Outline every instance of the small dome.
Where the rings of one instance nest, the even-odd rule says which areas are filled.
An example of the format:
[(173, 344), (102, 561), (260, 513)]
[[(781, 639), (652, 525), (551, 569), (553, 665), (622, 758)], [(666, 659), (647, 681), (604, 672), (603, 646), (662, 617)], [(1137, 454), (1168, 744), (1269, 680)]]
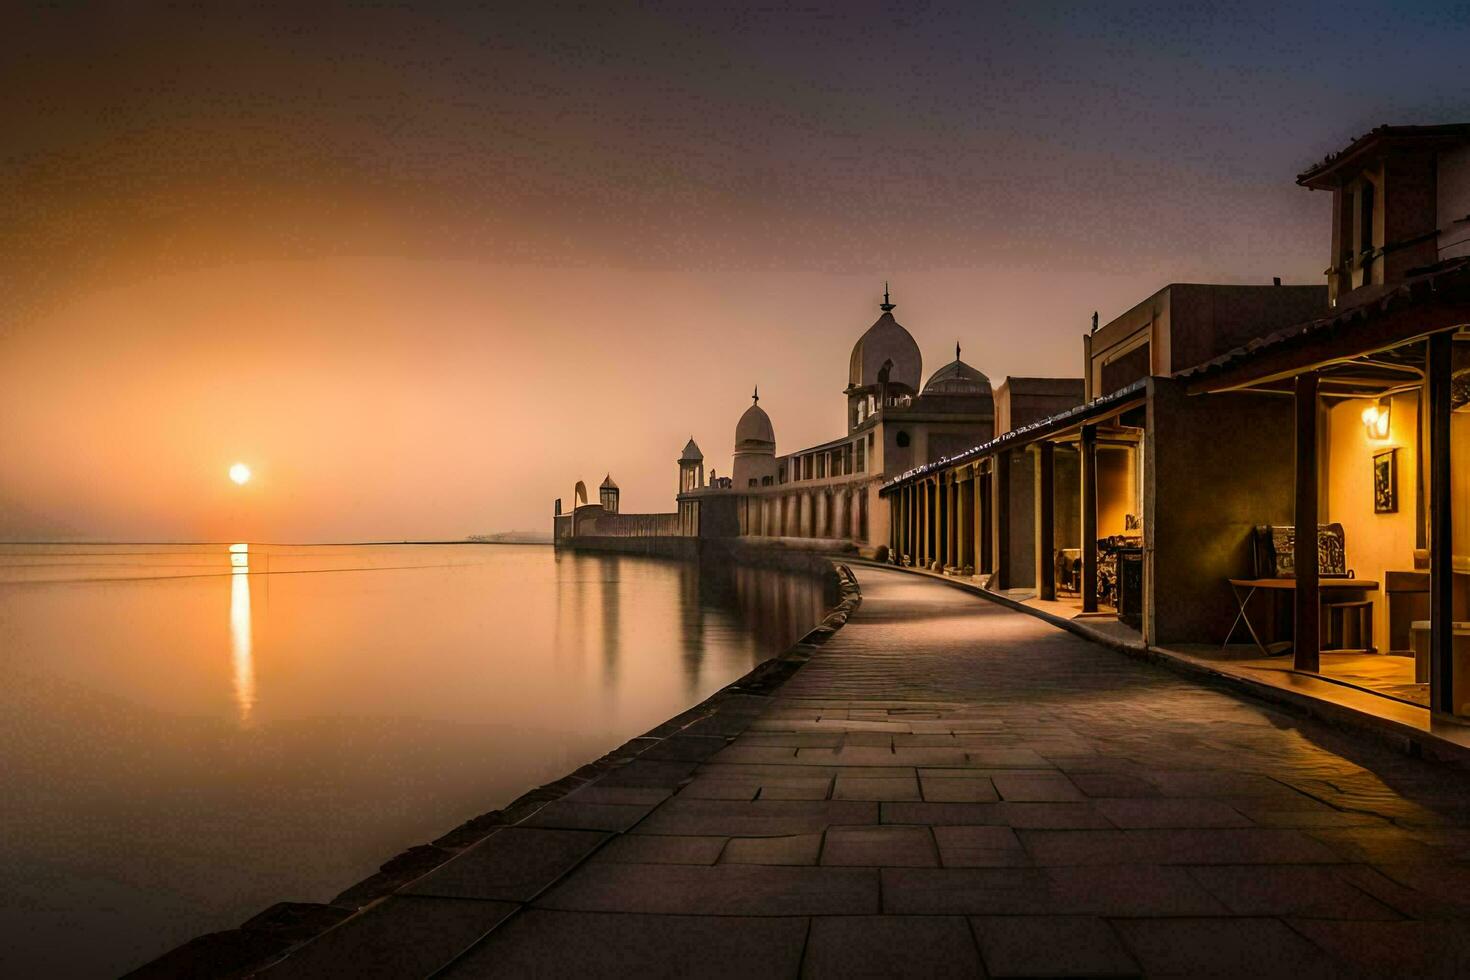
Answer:
[(692, 436), (682, 451), (680, 461), (703, 461), (703, 454)]
[(850, 360), (849, 387), (855, 388), (875, 386), (879, 383), (879, 373), (887, 361), (892, 363), (888, 379), (890, 383), (904, 385), (917, 392), (922, 376), (922, 360), (918, 344), (905, 328), (896, 321), (891, 311), (897, 305), (889, 302), (885, 288), (885, 302), (881, 305), (882, 315), (860, 338), (853, 348)]
[(773, 427), (768, 415), (758, 404), (758, 392), (753, 397), (753, 403), (743, 414), (737, 424), (735, 435), (736, 449), (747, 443), (765, 443), (774, 446), (775, 440)]
[(957, 346), (957, 355), (956, 360), (938, 369), (931, 377), (923, 390), (923, 394), (960, 395), (978, 395), (991, 393), (991, 383), (986, 375), (959, 359)]
[(600, 486), (600, 489), (618, 489), (618, 485), (613, 481), (609, 473)]

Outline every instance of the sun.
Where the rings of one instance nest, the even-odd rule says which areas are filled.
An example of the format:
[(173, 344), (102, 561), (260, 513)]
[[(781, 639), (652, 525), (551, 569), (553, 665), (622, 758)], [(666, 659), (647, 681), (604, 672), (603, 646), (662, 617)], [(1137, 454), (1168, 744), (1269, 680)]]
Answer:
[(250, 468), (244, 463), (237, 462), (230, 467), (228, 473), (230, 479), (237, 485), (243, 485), (251, 479), (252, 474)]

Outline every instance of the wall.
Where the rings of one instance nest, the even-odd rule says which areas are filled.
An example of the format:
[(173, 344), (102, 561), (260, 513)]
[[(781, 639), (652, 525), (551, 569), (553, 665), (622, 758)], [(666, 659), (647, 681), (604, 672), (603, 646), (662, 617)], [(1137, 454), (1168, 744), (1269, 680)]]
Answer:
[(1135, 468), (1132, 459), (1134, 451), (1124, 447), (1099, 446), (1097, 454), (1098, 508), (1097, 535), (1101, 537), (1125, 533), (1125, 514), (1138, 514)]
[(1034, 588), (1036, 583), (1035, 566), (1035, 459), (1032, 453), (1023, 450), (1011, 453), (1009, 504), (1009, 520), (1010, 589)]
[(691, 559), (699, 557), (700, 539), (689, 537), (638, 537), (616, 536), (579, 536), (567, 539), (559, 545), (581, 551), (611, 552), (681, 559)]
[(1187, 396), (1179, 382), (1153, 377), (1148, 384), (1144, 495), (1145, 597), (1144, 639), (1150, 643), (1221, 643), (1237, 612), (1227, 578), (1248, 576), (1251, 565), (1250, 535), (1254, 524), (1291, 524), (1294, 513), (1294, 411), (1291, 397), (1242, 393)]
[(1081, 378), (1045, 378), (1007, 377), (995, 391), (995, 434), (999, 435), (1082, 404), (1085, 384)]
[(677, 513), (653, 514), (609, 514), (599, 506), (593, 505), (585, 508), (579, 508), (576, 520), (576, 536), (615, 537), (644, 537), (675, 536), (679, 534), (679, 522)]
[(1080, 453), (1074, 448), (1058, 446), (1054, 449), (1053, 497), (1054, 509), (1054, 545), (1055, 549), (1080, 548), (1081, 538), (1081, 516)]
[(1166, 364), (1169, 373), (1195, 366), (1255, 339), (1329, 313), (1326, 286), (1238, 286), (1207, 284), (1175, 284), (1168, 287), (1170, 295), (1167, 334), (1168, 358)]
[(1465, 220), (1470, 214), (1470, 144), (1439, 153), (1437, 171), (1437, 193), (1436, 197), (1437, 217), (1436, 225), (1440, 230), (1438, 245), (1440, 259), (1470, 255), (1470, 221)]
[[(1418, 459), (1416, 437), (1419, 400), (1416, 392), (1391, 397), (1389, 438), (1382, 440), (1369, 439), (1361, 414), (1377, 399), (1354, 399), (1338, 403), (1324, 413), (1327, 431), (1324, 440), (1327, 457), (1320, 469), (1325, 487), (1323, 521), (1343, 524), (1348, 566), (1359, 577), (1384, 582), (1386, 570), (1412, 570), (1416, 538), (1415, 499)], [(1398, 511), (1381, 515), (1374, 512), (1372, 460), (1375, 454), (1397, 448)], [(1367, 596), (1374, 601), (1375, 644), (1380, 651), (1389, 650), (1386, 596), (1382, 590)]]

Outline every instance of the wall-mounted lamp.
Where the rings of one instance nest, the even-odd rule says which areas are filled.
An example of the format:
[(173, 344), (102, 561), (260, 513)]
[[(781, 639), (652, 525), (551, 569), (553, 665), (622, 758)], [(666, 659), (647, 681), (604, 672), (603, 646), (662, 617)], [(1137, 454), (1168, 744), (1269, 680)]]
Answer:
[(1377, 403), (1364, 409), (1361, 417), (1366, 429), (1368, 438), (1374, 440), (1384, 440), (1388, 438), (1390, 429), (1390, 403), (1388, 399), (1382, 399)]

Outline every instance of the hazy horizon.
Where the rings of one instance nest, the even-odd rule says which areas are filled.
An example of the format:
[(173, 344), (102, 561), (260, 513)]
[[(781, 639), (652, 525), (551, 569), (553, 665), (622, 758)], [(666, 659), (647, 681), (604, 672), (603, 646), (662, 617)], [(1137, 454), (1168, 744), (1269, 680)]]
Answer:
[[(554, 499), (613, 475), (627, 511), (672, 511), (678, 453), (693, 434), (712, 469), (728, 474), (734, 426), (757, 383), (783, 453), (841, 434), (851, 344), (876, 317), (884, 279), (932, 374), (963, 344), (965, 360), (991, 376), (1076, 375), (1092, 311), (1106, 322), (1172, 281), (1322, 283), (1330, 228), (1329, 198), (1294, 186), (1295, 174), (1377, 124), (1470, 120), (1470, 95), (1459, 74), (1470, 31), (1463, 4), (1425, 4), (1380, 29), (1381, 7), (1240, 5), (1215, 11), (1144, 5), (925, 6), (860, 3), (783, 12), (704, 4), (547, 11), (49, 9), (15, 12), (1, 78), (15, 97), (0, 108), (8, 143), (0, 174), (0, 540), (365, 542), (549, 529)], [(243, 487), (225, 477), (237, 460), (255, 473)]]

